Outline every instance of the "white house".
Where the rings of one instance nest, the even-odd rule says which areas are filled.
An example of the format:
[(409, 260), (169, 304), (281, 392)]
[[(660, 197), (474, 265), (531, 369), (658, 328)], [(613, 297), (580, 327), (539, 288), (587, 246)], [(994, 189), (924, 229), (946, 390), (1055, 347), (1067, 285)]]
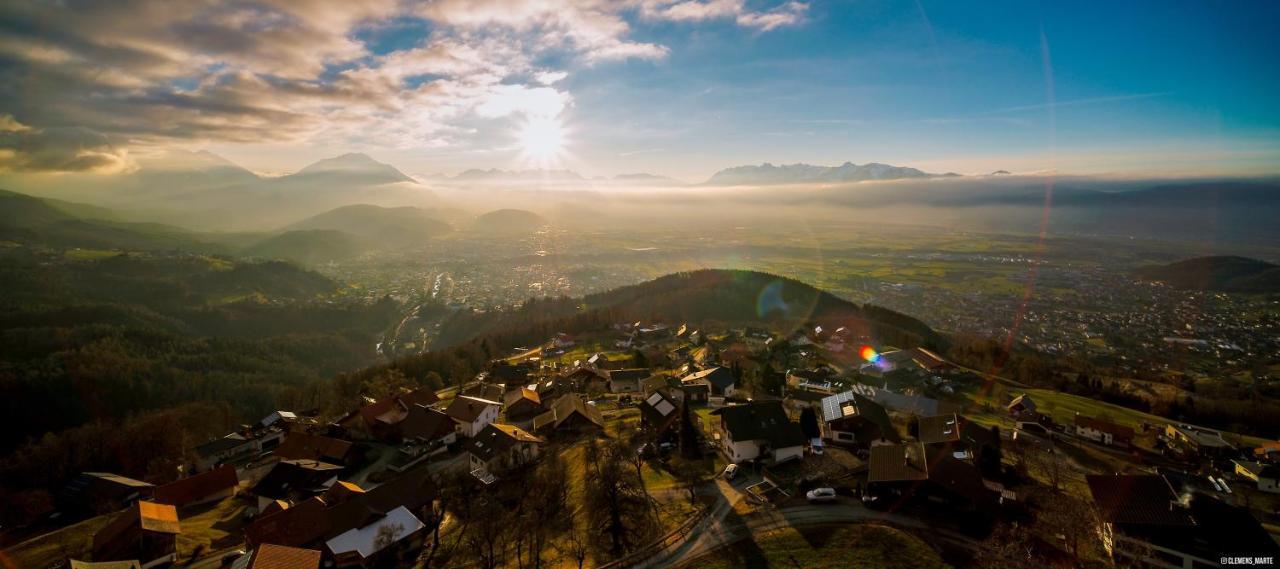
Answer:
[(473, 437), (485, 427), (498, 419), (501, 404), (495, 401), (471, 396), (457, 396), (446, 409), (446, 414), (457, 423), (458, 433), (465, 437)]
[(736, 463), (756, 459), (762, 459), (775, 464), (803, 458), (804, 435), (798, 423), (791, 421), (780, 401), (761, 401), (740, 405), (735, 405), (714, 410), (711, 414), (721, 416), (718, 431), (721, 436), (721, 450), (729, 461)]

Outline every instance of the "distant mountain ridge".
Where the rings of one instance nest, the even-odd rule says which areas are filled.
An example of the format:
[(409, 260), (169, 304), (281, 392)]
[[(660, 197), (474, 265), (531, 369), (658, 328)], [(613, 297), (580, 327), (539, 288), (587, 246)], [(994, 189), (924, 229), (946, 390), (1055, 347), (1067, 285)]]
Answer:
[(480, 169), (470, 169), (462, 172), (450, 179), (460, 181), (503, 181), (507, 182), (524, 181), (570, 181), (579, 182), (587, 180), (580, 174), (571, 170), (555, 169), (509, 170), (491, 169), (486, 170)]
[(1164, 265), (1141, 267), (1134, 272), (1140, 279), (1166, 282), (1172, 286), (1183, 289), (1245, 293), (1271, 293), (1280, 292), (1280, 266), (1260, 260), (1237, 256), (1208, 256), (1188, 259)]
[(879, 163), (871, 163), (860, 165), (848, 161), (839, 166), (821, 166), (802, 163), (778, 165), (767, 163), (757, 166), (753, 165), (739, 166), (721, 170), (712, 175), (704, 184), (719, 186), (820, 183), (850, 182), (876, 180), (918, 179), (925, 178), (959, 176), (953, 173), (939, 174), (928, 173), (915, 168), (896, 166)]

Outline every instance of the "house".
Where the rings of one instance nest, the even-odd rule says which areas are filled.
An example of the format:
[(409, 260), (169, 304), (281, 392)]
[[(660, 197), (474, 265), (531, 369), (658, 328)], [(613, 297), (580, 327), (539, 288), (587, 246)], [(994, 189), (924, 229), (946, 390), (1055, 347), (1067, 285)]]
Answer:
[(603, 416), (595, 406), (587, 403), (578, 394), (567, 394), (556, 400), (546, 412), (534, 418), (532, 426), (534, 431), (541, 433), (553, 431), (558, 432), (580, 432), (596, 430), (602, 430), (604, 426)]
[(289, 433), (273, 454), (283, 459), (290, 460), (311, 460), (340, 465), (346, 465), (350, 463), (352, 458), (352, 443), (348, 441), (309, 433), (300, 430)]
[(822, 398), (820, 402), (823, 434), (824, 438), (833, 442), (865, 448), (876, 445), (898, 443), (900, 438), (884, 407), (867, 398), (852, 391), (847, 391)]
[(1233, 460), (1235, 473), (1241, 477), (1255, 482), (1258, 490), (1271, 493), (1280, 493), (1280, 466), (1250, 461), (1238, 460)]
[(93, 535), (92, 554), (94, 561), (138, 560), (143, 569), (169, 564), (176, 561), (176, 536), (182, 531), (175, 506), (139, 500)]
[(940, 448), (945, 450), (954, 458), (980, 463), (984, 454), (1000, 447), (999, 434), (956, 414), (948, 414), (918, 418), (916, 439), (928, 448)]
[(152, 499), (158, 503), (172, 505), (176, 507), (183, 507), (219, 501), (234, 495), (239, 482), (235, 467), (229, 465), (224, 465), (209, 471), (193, 475), (155, 488)]
[(457, 396), (446, 409), (445, 413), (455, 421), (459, 434), (465, 437), (473, 437), (489, 424), (497, 420), (501, 406), (497, 401), (468, 396)]
[(292, 502), (323, 493), (336, 482), (342, 467), (340, 466), (313, 460), (283, 460), (277, 463), (249, 492), (257, 497), (257, 504), (260, 512), (276, 499)]
[[(506, 383), (492, 383), (486, 382), (476, 384), (466, 388), (461, 394), (468, 396), (497, 402), (501, 402), (509, 391)], [(522, 384), (517, 383), (509, 385), (517, 386)]]
[(711, 396), (727, 397), (734, 395), (736, 379), (730, 370), (719, 366), (715, 366), (710, 368), (689, 374), (681, 378), (681, 384), (686, 386), (699, 385), (707, 385)]
[(955, 406), (949, 403), (918, 395), (911, 395), (895, 392), (885, 388), (880, 388), (864, 384), (855, 384), (850, 387), (851, 391), (874, 401), (887, 409), (906, 414), (913, 414), (919, 416), (936, 416), (956, 412)]
[(541, 396), (534, 390), (527, 388), (520, 389), (507, 393), (504, 400), (505, 414), (505, 423), (519, 426), (526, 429), (531, 427), (534, 418), (547, 410), (543, 404)]
[(230, 569), (319, 569), (322, 555), (321, 551), (270, 544), (262, 544), (232, 562)]
[(1139, 566), (1178, 569), (1192, 567), (1218, 567), (1221, 556), (1228, 551), (1232, 557), (1276, 556), (1280, 550), (1267, 532), (1247, 510), (1229, 505), (1202, 494), (1180, 492), (1161, 474), (1149, 475), (1087, 475), (1086, 479), (1097, 510), (1100, 524), (1099, 531), (1105, 549), (1118, 566)]
[(597, 393), (605, 391), (607, 387), (608, 377), (604, 371), (586, 367), (578, 367), (564, 374), (563, 378), (571, 390), (581, 392)]
[(912, 350), (912, 360), (918, 367), (931, 374), (945, 375), (953, 372), (958, 368), (953, 364), (948, 362), (935, 353), (927, 349), (918, 347)]
[(639, 405), (642, 427), (652, 435), (655, 439), (659, 439), (678, 423), (679, 414), (678, 409), (679, 403), (669, 396), (667, 390), (657, 390), (648, 395)]
[(259, 425), (264, 428), (269, 428), (275, 426), (282, 426), (289, 425), (298, 421), (298, 417), (295, 413), (288, 411), (278, 410), (273, 412), (260, 421)]
[(57, 500), (61, 509), (85, 513), (103, 513), (118, 510), (134, 503), (140, 499), (148, 499), (152, 494), (155, 485), (116, 474), (97, 472), (84, 472), (71, 481), (60, 493)]
[(653, 375), (641, 381), (640, 384), (641, 390), (645, 396), (647, 396), (658, 390), (664, 390), (671, 387), (667, 377), (659, 375)]
[(632, 368), (626, 369), (612, 370), (608, 372), (608, 385), (609, 391), (613, 393), (634, 392), (638, 392), (642, 391), (641, 384), (642, 381), (651, 377), (652, 373), (648, 368)]
[(335, 566), (339, 568), (357, 567), (364, 568), (376, 566), (398, 566), (395, 562), (405, 560), (421, 548), (426, 530), (425, 524), (405, 507), (401, 506), (392, 510), (363, 526), (350, 529), (326, 541), (325, 548), (333, 558)]
[(1033, 415), (1037, 412), (1037, 408), (1036, 404), (1029, 395), (1024, 394), (1016, 397), (1006, 406), (1008, 413), (1012, 416), (1016, 417), (1029, 415)]
[(404, 389), (394, 394), (375, 401), (371, 401), (358, 409), (354, 414), (350, 414), (338, 421), (339, 425), (351, 431), (378, 438), (393, 438), (397, 426), (407, 415), (409, 408), (413, 405), (430, 405), (440, 400), (438, 396), (429, 388), (420, 388), (414, 390)]
[(222, 464), (248, 459), (266, 451), (273, 450), (284, 438), (284, 431), (275, 427), (263, 429), (253, 429), (247, 428), (242, 432), (235, 432), (218, 439), (196, 446), (194, 450), (197, 459), (192, 472), (203, 472)]
[(465, 446), (465, 450), (469, 458), (470, 467), (473, 472), (479, 470), (491, 472), (520, 467), (535, 460), (540, 456), (541, 448), (545, 440), (515, 426), (494, 423), (487, 426)]
[(433, 447), (447, 446), (457, 441), (457, 429), (456, 424), (450, 416), (445, 413), (430, 407), (415, 404), (409, 410), (405, 418), (399, 425), (400, 438), (405, 441), (424, 443)]
[(1183, 424), (1171, 424), (1166, 426), (1165, 437), (1170, 447), (1183, 456), (1218, 457), (1229, 455), (1236, 449), (1224, 439), (1221, 432), (1209, 429)]
[(737, 463), (750, 460), (762, 459), (775, 464), (803, 458), (803, 446), (806, 441), (804, 434), (799, 425), (788, 417), (781, 401), (754, 402), (715, 409), (710, 414), (720, 416), (719, 430), (721, 449), (730, 462)]
[(694, 384), (682, 384), (672, 391), (672, 395), (682, 402), (686, 401), (690, 403), (705, 404), (709, 401), (710, 387), (707, 383), (696, 383)]
[(509, 385), (526, 385), (529, 381), (529, 375), (535, 370), (525, 363), (510, 364), (504, 360), (498, 360), (491, 363), (489, 367), (487, 377), (494, 382)]
[(1074, 428), (1076, 435), (1102, 444), (1120, 446), (1126, 448), (1130, 446), (1135, 433), (1132, 428), (1107, 421), (1081, 415), (1077, 413), (1074, 417)]
[(429, 507), (438, 493), (431, 476), (429, 467), (422, 466), (396, 477), (370, 490), (362, 490), (352, 485), (344, 490), (327, 492), (323, 497), (317, 496), (271, 511), (266, 510), (244, 528), (246, 542), (251, 547), (267, 543), (297, 547), (324, 549), (324, 542), (351, 529), (364, 526), (398, 508), (403, 507), (414, 513), (420, 512)]
[(890, 350), (876, 355), (872, 360), (861, 365), (858, 372), (864, 375), (874, 377), (882, 377), (886, 374), (898, 370), (908, 370), (917, 369), (913, 360), (915, 354), (914, 350)]
[(944, 504), (954, 510), (988, 518), (994, 514), (998, 506), (998, 494), (985, 484), (978, 469), (970, 463), (957, 459), (944, 447), (927, 447), (921, 442), (872, 446), (868, 462), (867, 491), (882, 503), (897, 503), (902, 500), (913, 500), (925, 503)]

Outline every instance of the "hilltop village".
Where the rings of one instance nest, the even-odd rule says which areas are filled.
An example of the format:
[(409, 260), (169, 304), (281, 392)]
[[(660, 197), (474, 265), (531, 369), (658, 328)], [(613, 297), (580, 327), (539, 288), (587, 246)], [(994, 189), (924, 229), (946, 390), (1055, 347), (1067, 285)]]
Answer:
[(798, 541), (806, 527), (839, 528), (828, 561), (866, 559), (868, 547), (906, 566), (1022, 567), (1083, 566), (1218, 567), (1221, 555), (1270, 556), (1280, 552), (1272, 536), (1280, 499), (1280, 444), (1175, 422), (1087, 399), (1023, 386), (959, 366), (926, 347), (888, 347), (844, 328), (780, 330), (750, 327), (703, 330), (680, 324), (629, 321), (590, 335), (559, 334), (490, 363), (485, 371), (437, 391), (407, 380), (380, 397), (364, 397), (337, 417), (306, 410), (280, 410), (213, 441), (194, 441), (178, 480), (161, 485), (104, 472), (85, 472), (57, 496), (61, 528), (53, 543), (18, 544), (23, 567), (234, 567), (238, 569), (347, 567), (620, 567), (737, 566), (770, 551), (745, 551), (735, 544)]

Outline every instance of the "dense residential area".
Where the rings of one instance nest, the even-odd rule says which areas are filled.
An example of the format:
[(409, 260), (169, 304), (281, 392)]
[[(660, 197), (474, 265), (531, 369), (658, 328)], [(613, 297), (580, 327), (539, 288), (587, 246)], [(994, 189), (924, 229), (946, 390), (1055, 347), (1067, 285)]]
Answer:
[(385, 374), (343, 411), (279, 410), (208, 441), (194, 441), (175, 475), (137, 479), (110, 472), (84, 472), (60, 490), (48, 533), (5, 550), (22, 567), (194, 566), (199, 567), (656, 567), (749, 564), (753, 552), (737, 547), (744, 541), (779, 546), (823, 527), (877, 533), (829, 546), (831, 559), (876, 559), (874, 552), (917, 551), (913, 566), (1217, 566), (1221, 551), (1268, 557), (1280, 551), (1273, 537), (1280, 498), (1280, 443), (1178, 422), (1077, 396), (1025, 386), (966, 368), (925, 347), (887, 346), (845, 327), (804, 326), (793, 330), (638, 321), (614, 323), (599, 331), (557, 334), (450, 384), (403, 373)]

